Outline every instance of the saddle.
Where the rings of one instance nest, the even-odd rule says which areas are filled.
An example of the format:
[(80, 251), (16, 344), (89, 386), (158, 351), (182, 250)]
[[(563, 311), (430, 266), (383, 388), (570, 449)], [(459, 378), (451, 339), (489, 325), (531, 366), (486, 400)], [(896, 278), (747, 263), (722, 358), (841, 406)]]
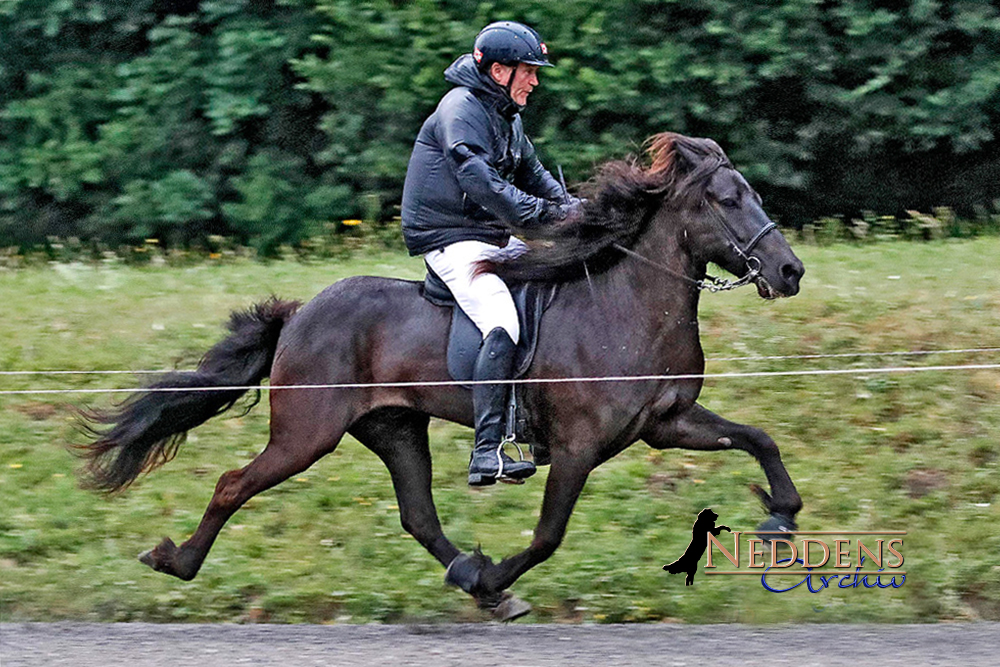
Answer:
[[(453, 309), (447, 349), (447, 365), (450, 376), (456, 381), (467, 382), (473, 380), (473, 369), (484, 338), (478, 328), (457, 304), (450, 290), (444, 282), (428, 265), (427, 274), (420, 291), (422, 296), (435, 305)], [(523, 377), (532, 363), (537, 346), (540, 325), (543, 314), (553, 301), (557, 291), (557, 285), (530, 282), (524, 282), (509, 287), (520, 322), (519, 341), (516, 347), (513, 380)], [(515, 435), (520, 442), (531, 442), (527, 417), (519, 408), (521, 385), (514, 384), (510, 395), (507, 413), (506, 433)], [(531, 448), (535, 454), (536, 464), (545, 464), (539, 460), (544, 457), (535, 444)]]

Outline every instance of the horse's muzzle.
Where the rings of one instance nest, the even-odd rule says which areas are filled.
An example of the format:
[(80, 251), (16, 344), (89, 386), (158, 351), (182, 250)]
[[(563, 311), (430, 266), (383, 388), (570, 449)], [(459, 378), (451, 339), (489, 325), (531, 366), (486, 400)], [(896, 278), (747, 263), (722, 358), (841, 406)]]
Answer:
[(767, 276), (764, 271), (755, 282), (759, 296), (765, 299), (771, 299), (794, 296), (799, 292), (800, 282), (805, 270), (801, 261), (796, 258), (783, 264), (777, 272), (777, 276)]

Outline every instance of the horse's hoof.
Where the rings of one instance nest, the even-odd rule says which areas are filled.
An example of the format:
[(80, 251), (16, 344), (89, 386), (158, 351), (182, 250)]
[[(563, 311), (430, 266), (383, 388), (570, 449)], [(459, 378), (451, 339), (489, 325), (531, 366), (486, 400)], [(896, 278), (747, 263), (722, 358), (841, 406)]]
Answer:
[(472, 592), (478, 585), (480, 580), (481, 564), (478, 559), (463, 553), (461, 553), (453, 559), (446, 569), (445, 578), (445, 583), (452, 586), (457, 586), (467, 593), (472, 594)]
[(504, 592), (501, 600), (491, 611), (492, 617), (496, 620), (503, 622), (509, 622), (526, 615), (532, 611), (531, 605), (508, 592)]
[(172, 558), (178, 548), (169, 537), (164, 537), (160, 544), (153, 548), (139, 554), (138, 560), (156, 571), (170, 573), (172, 570)]
[(772, 513), (770, 517), (763, 522), (758, 528), (757, 532), (758, 538), (764, 540), (765, 544), (769, 546), (774, 539), (790, 540), (794, 538), (794, 531), (798, 528), (793, 518), (777, 513)]
[(181, 551), (170, 538), (166, 537), (156, 547), (139, 554), (138, 560), (156, 571), (171, 575), (185, 581), (191, 581), (199, 571), (197, 566), (192, 567), (182, 556)]
[(137, 557), (140, 562), (146, 565), (155, 570), (156, 569), (155, 560), (152, 556), (154, 549), (150, 549), (140, 553)]

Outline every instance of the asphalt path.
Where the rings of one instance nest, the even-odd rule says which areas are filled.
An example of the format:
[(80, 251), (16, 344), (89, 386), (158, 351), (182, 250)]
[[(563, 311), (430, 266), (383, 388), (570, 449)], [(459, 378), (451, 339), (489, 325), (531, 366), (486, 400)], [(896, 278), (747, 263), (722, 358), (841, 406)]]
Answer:
[(704, 667), (754, 664), (807, 666), (869, 665), (919, 667), (934, 665), (1000, 666), (1000, 622), (924, 625), (813, 625), (779, 626), (646, 624), (642, 625), (515, 625), (485, 624), (308, 626), (304, 625), (227, 625), (43, 623), (0, 623), (0, 667), (124, 667), (269, 665), (294, 667), (376, 665), (431, 667), (456, 665), (482, 667), (489, 665), (520, 666), (570, 665), (577, 667), (652, 665)]

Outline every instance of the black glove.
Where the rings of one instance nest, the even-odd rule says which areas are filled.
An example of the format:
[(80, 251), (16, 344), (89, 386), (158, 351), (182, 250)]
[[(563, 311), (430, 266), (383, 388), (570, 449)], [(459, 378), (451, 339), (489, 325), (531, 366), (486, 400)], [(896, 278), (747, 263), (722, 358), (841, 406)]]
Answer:
[(574, 199), (569, 203), (557, 203), (553, 201), (546, 201), (543, 205), (542, 209), (539, 215), (539, 221), (540, 225), (547, 225), (556, 223), (580, 215), (585, 200)]

